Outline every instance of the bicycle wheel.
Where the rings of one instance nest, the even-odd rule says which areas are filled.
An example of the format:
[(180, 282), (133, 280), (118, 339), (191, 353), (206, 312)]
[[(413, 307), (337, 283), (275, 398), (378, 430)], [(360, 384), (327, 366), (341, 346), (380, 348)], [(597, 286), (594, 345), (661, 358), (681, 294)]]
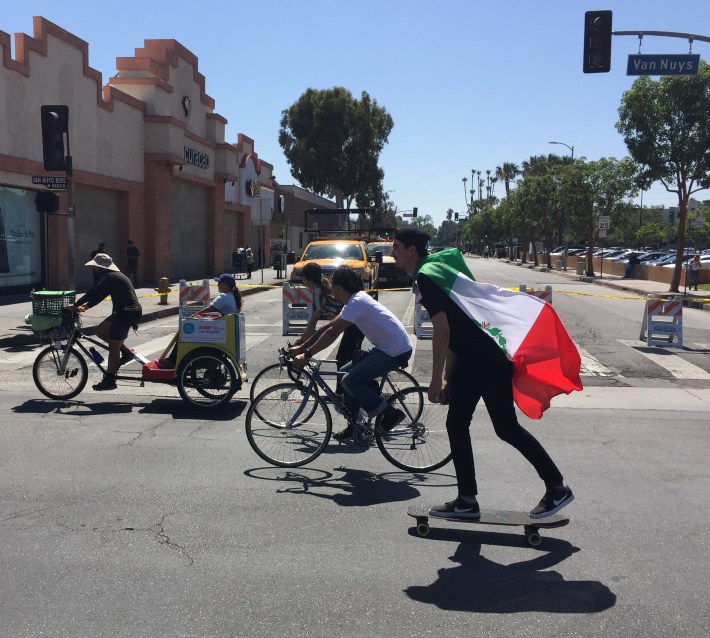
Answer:
[(45, 396), (54, 399), (70, 399), (79, 394), (85, 388), (88, 378), (88, 370), (85, 360), (77, 350), (72, 347), (69, 351), (64, 373), (60, 373), (60, 367), (65, 350), (58, 350), (51, 345), (40, 352), (33, 365), (33, 379), (36, 386)]
[[(381, 384), (381, 393), (384, 399), (388, 401), (394, 390), (399, 391), (413, 387), (418, 387), (419, 383), (411, 374), (401, 369), (397, 369), (390, 371), (387, 375), (389, 382), (385, 379)], [(419, 395), (420, 401), (416, 411), (412, 412), (412, 417), (415, 421), (419, 420), (424, 403), (424, 399), (426, 393)], [(414, 394), (409, 400), (414, 402)]]
[(322, 453), (331, 436), (332, 422), (330, 412), (322, 398), (301, 385), (288, 383), (273, 386), (261, 392), (251, 404), (246, 416), (245, 425), (248, 441), (255, 452), (268, 463), (283, 467), (296, 467), (309, 463)]
[(254, 401), (255, 397), (265, 389), (273, 385), (292, 382), (300, 384), (307, 385), (310, 379), (307, 371), (294, 369), (277, 363), (268, 366), (259, 372), (251, 383), (250, 394), (250, 401)]
[(383, 433), (379, 427), (380, 416), (375, 429), (376, 444), (385, 458), (395, 466), (406, 471), (417, 472), (426, 472), (435, 470), (446, 464), (452, 458), (446, 426), (446, 420), (448, 409), (447, 405), (435, 404), (428, 402), (426, 387), (417, 386), (405, 389), (389, 398), (388, 403), (406, 414), (405, 419), (389, 432)]
[(177, 384), (180, 395), (185, 401), (194, 407), (202, 409), (214, 409), (228, 402), (238, 389), (239, 381), (238, 375), (234, 366), (227, 358), (217, 354), (199, 350), (190, 354), (181, 365), (177, 375)]

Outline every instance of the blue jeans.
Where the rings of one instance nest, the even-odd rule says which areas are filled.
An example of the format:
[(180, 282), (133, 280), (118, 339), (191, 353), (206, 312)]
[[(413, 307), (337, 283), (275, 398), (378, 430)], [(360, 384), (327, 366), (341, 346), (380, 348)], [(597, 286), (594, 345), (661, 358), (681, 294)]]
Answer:
[(346, 373), (342, 378), (342, 389), (348, 406), (355, 411), (360, 408), (366, 411), (370, 417), (374, 417), (386, 409), (387, 403), (377, 391), (374, 380), (397, 368), (406, 363), (411, 355), (411, 350), (397, 357), (391, 357), (381, 350), (373, 347), (364, 359), (355, 364), (351, 362), (342, 367), (340, 371)]

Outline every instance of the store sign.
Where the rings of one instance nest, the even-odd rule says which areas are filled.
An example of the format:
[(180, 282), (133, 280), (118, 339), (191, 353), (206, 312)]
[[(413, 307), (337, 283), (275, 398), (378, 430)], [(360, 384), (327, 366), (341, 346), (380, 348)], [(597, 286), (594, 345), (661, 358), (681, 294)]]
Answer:
[(256, 180), (249, 180), (246, 185), (247, 193), (252, 197), (260, 197), (261, 193), (261, 184)]
[(184, 149), (184, 158), (187, 163), (194, 165), (200, 168), (207, 169), (209, 166), (209, 156), (204, 152), (185, 146)]

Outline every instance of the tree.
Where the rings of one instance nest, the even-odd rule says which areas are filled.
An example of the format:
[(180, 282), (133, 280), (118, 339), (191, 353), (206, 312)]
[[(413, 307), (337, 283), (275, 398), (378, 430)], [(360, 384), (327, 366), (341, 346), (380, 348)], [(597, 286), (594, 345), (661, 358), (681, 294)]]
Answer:
[(380, 186), (384, 173), (378, 164), (380, 154), (394, 125), (391, 115), (364, 91), (359, 101), (343, 86), (324, 90), (307, 89), (294, 104), (282, 112), (279, 135), (279, 142), (291, 167), (291, 174), (303, 186), (318, 194), (336, 197), (337, 207), (343, 207), (343, 201), (347, 199), (348, 207), (359, 196), (370, 200)]
[(504, 182), (505, 192), (506, 196), (510, 196), (510, 184), (521, 172), (516, 163), (505, 162), (496, 168), (496, 178)]
[(640, 178), (644, 187), (659, 180), (668, 191), (677, 193), (679, 206), (675, 268), (669, 291), (678, 293), (682, 267), (689, 199), (693, 193), (710, 187), (710, 66), (701, 60), (697, 76), (666, 76), (657, 81), (645, 76), (634, 81), (631, 89), (623, 94), (616, 127), (622, 135), (632, 158), (641, 167)]

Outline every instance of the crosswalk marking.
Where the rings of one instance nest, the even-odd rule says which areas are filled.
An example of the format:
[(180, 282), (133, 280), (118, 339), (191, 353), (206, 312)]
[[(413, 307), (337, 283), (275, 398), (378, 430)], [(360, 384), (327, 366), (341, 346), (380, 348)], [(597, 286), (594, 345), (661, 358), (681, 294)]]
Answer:
[(645, 341), (635, 340), (624, 340), (618, 339), (617, 341), (622, 344), (633, 348), (637, 352), (671, 373), (675, 378), (689, 380), (710, 380), (710, 374), (698, 366), (688, 362), (680, 357), (665, 350), (660, 350), (656, 347), (648, 346)]
[(608, 377), (613, 376), (612, 372), (583, 348), (577, 346), (581, 359), (581, 367), (580, 376)]

